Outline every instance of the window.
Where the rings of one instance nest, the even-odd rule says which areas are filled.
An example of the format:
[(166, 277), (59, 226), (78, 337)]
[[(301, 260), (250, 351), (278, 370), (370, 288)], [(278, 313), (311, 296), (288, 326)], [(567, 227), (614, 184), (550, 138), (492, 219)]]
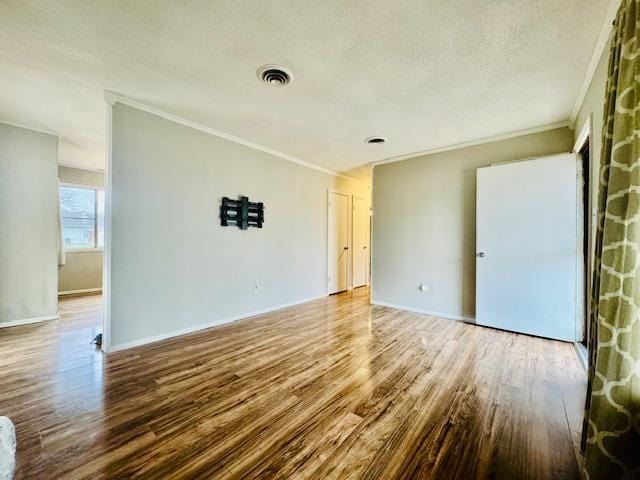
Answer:
[(104, 244), (104, 192), (94, 188), (82, 187), (60, 186), (60, 207), (63, 230), (65, 249), (83, 249), (102, 248)]

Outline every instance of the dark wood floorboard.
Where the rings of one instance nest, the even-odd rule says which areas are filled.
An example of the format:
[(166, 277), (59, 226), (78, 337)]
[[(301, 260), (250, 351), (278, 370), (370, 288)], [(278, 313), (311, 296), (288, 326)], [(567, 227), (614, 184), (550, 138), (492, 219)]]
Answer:
[(17, 479), (170, 479), (261, 478), (324, 479), (568, 479), (579, 478), (577, 449), (586, 378), (572, 345), (368, 304), (368, 289), (364, 288), (169, 340), (105, 356), (88, 342), (101, 330), (101, 297), (89, 296), (60, 300), (61, 320), (0, 330), (0, 415), (8, 415), (16, 424), (18, 438)]

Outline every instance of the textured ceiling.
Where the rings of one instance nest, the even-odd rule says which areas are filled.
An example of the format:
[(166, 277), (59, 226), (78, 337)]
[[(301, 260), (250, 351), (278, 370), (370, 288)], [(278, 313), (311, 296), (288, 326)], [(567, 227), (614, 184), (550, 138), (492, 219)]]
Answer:
[[(336, 171), (367, 172), (357, 168), (372, 161), (567, 120), (580, 89), (610, 0), (464, 0), (368, 1), (320, 0), (253, 0), (176, 2), (168, 0), (104, 1), (0, 1), (0, 120), (62, 134), (61, 163), (90, 168), (102, 167), (105, 124), (103, 90), (111, 90), (166, 111)], [(284, 88), (271, 87), (257, 81), (256, 68), (267, 63), (283, 64), (294, 73), (294, 83)], [(386, 146), (368, 146), (362, 141), (373, 134), (388, 137)]]

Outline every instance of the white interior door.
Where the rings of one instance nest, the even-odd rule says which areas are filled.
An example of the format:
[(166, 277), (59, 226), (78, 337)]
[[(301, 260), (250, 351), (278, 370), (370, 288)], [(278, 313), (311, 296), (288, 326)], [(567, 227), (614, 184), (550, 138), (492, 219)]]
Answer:
[(356, 288), (368, 284), (369, 262), (369, 223), (370, 225), (369, 213), (365, 200), (354, 196), (353, 201), (353, 287)]
[(329, 192), (328, 209), (328, 276), (329, 294), (347, 290), (347, 285), (349, 258), (348, 210), (349, 206), (347, 196), (333, 192)]
[(477, 170), (476, 278), (476, 319), (479, 324), (501, 329), (568, 341), (576, 341), (577, 233), (577, 160), (575, 155), (568, 154), (481, 168)]

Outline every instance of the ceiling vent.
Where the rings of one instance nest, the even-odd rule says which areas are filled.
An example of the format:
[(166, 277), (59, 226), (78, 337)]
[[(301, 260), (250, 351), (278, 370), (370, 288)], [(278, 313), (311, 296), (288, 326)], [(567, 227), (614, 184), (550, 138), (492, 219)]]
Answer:
[(258, 69), (257, 74), (258, 76), (263, 82), (273, 86), (281, 87), (286, 85), (290, 83), (292, 79), (292, 75), (287, 70), (282, 67), (275, 65), (264, 65)]
[(375, 137), (370, 137), (366, 139), (365, 138), (365, 143), (369, 144), (373, 144), (377, 145), (384, 144), (386, 141), (387, 140), (383, 137), (373, 136)]

